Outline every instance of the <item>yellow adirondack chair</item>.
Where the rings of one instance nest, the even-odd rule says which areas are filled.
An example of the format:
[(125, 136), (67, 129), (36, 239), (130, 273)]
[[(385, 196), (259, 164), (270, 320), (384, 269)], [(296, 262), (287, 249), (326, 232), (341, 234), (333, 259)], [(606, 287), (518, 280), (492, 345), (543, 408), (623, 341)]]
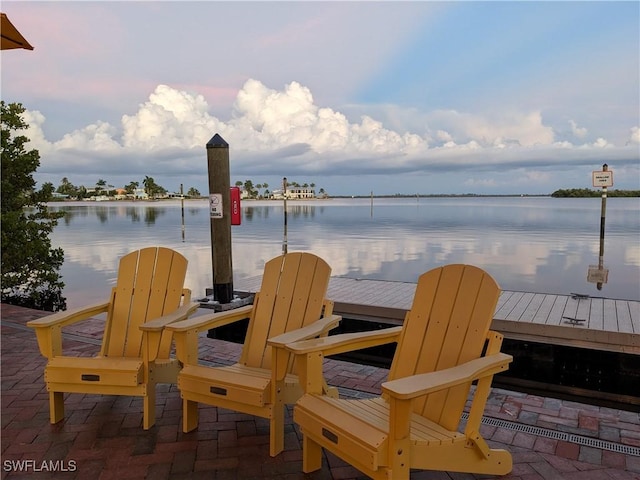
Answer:
[[(491, 449), (478, 432), (493, 374), (507, 369), (512, 357), (499, 352), (503, 337), (489, 328), (499, 295), (499, 287), (487, 273), (476, 267), (464, 265), (449, 265), (426, 272), (419, 279), (412, 306), (402, 326), (372, 332), (338, 335), (289, 345), (273, 344), (279, 349), (295, 353), (305, 394), (294, 406), (294, 420), (303, 432), (303, 471), (310, 472), (321, 468), (322, 448), (327, 449), (353, 466), (375, 479), (408, 479), (412, 468), (490, 474), (507, 474), (512, 468), (511, 456), (506, 450)], [(322, 394), (321, 370), (324, 356), (391, 342), (398, 342), (388, 379), (382, 386), (382, 396), (374, 399), (350, 400), (331, 398)], [(474, 379), (477, 383), (466, 428), (459, 432), (462, 413)]]
[[(326, 335), (328, 331), (338, 325), (340, 317), (332, 314), (333, 303), (325, 298), (331, 270), (324, 260), (310, 253), (293, 252), (273, 258), (265, 264), (261, 286), (252, 305), (232, 310), (194, 318), (170, 325), (168, 329), (174, 332), (177, 356), (184, 365), (178, 377), (178, 385), (183, 401), (183, 432), (190, 432), (198, 425), (198, 402), (270, 419), (270, 455), (275, 456), (284, 449), (284, 404), (293, 404), (303, 393), (294, 372), (294, 363), (287, 358), (281, 360), (287, 364), (276, 377), (272, 370), (272, 355), (266, 339), (277, 336), (283, 343)], [(198, 333), (249, 318), (248, 329), (239, 361), (232, 366), (212, 367), (198, 364)]]
[[(180, 366), (178, 360), (170, 357), (171, 335), (163, 329), (169, 323), (185, 319), (198, 308), (199, 304), (190, 302), (191, 291), (183, 288), (188, 261), (178, 252), (163, 247), (149, 247), (128, 254), (120, 259), (117, 282), (107, 302), (57, 313), (27, 323), (35, 330), (40, 351), (48, 360), (44, 373), (49, 397), (51, 423), (56, 423), (64, 418), (64, 392), (74, 393), (142, 396), (144, 405), (143, 427), (148, 430), (155, 422), (155, 383), (175, 383)], [(94, 357), (63, 356), (62, 328), (106, 312), (106, 319), (100, 354)]]

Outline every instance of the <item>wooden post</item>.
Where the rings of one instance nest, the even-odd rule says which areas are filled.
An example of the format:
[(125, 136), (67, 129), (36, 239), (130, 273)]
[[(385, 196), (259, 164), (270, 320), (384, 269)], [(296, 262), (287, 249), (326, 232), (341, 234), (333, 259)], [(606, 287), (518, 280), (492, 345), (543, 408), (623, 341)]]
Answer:
[[(603, 270), (604, 266), (604, 249), (605, 227), (606, 208), (607, 192), (607, 187), (603, 185), (602, 190), (601, 219), (600, 228), (600, 240), (599, 257), (599, 261), (598, 266), (599, 270)], [(597, 282), (596, 286), (598, 290), (601, 290), (603, 286), (603, 282)], [(603, 163), (603, 172), (608, 171), (608, 165)]]
[(607, 164), (603, 164), (602, 171), (596, 171), (592, 172), (592, 182), (594, 187), (602, 187), (601, 219), (600, 228), (600, 244), (598, 266), (590, 265), (587, 276), (587, 281), (591, 283), (596, 283), (597, 289), (601, 290), (604, 283), (607, 283), (608, 275), (608, 269), (604, 267), (604, 249), (605, 227), (607, 187), (613, 186), (613, 172), (609, 169)]
[(184, 198), (183, 185), (181, 182), (180, 186), (181, 206), (181, 226), (182, 240), (184, 243), (185, 239), (185, 226), (184, 205)]
[(210, 202), (210, 220), (212, 251), (213, 283), (213, 295), (215, 300), (222, 304), (230, 303), (233, 298), (233, 283), (231, 233), (230, 187), (229, 145), (219, 134), (215, 134), (206, 146), (207, 150)]
[(284, 229), (283, 246), (282, 253), (287, 255), (288, 249), (288, 241), (287, 234), (288, 236), (287, 227), (288, 229), (287, 220), (287, 179), (285, 176), (283, 179), (284, 214)]

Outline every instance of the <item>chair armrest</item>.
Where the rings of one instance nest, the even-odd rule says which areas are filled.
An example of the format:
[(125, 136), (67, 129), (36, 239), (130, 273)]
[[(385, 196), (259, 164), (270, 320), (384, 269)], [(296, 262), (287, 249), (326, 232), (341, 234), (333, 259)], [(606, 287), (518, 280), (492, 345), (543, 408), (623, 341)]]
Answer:
[(204, 315), (173, 323), (166, 326), (165, 330), (173, 335), (175, 340), (176, 356), (183, 365), (198, 365), (198, 344), (199, 332), (213, 328), (233, 323), (246, 318), (250, 316), (253, 306), (248, 304), (247, 306), (227, 311)]
[(427, 394), (445, 389), (504, 371), (513, 359), (511, 355), (500, 353), (479, 358), (457, 366), (438, 371), (406, 377), (382, 383), (382, 391), (395, 398), (403, 400), (416, 398)]
[(192, 331), (193, 330), (201, 330), (215, 328), (236, 322), (249, 317), (254, 305), (248, 305), (236, 309), (204, 315), (176, 322), (166, 326), (167, 329), (175, 333)]
[(110, 304), (110, 301), (100, 303), (59, 312), (26, 322), (28, 327), (35, 328), (40, 328), (56, 326), (63, 327), (94, 316), (106, 312)]
[(200, 303), (193, 302), (180, 307), (171, 313), (155, 319), (140, 325), (140, 330), (147, 332), (157, 332), (161, 331), (170, 324), (187, 319), (188, 317), (200, 307)]
[(44, 317), (27, 322), (27, 326), (35, 329), (36, 336), (39, 349), (42, 355), (49, 359), (62, 354), (62, 327), (69, 325), (91, 318), (97, 315), (108, 311), (111, 302), (105, 302), (97, 304), (55, 313)]
[(299, 341), (314, 338), (327, 333), (338, 325), (343, 317), (336, 315), (331, 315), (319, 319), (311, 324), (301, 328), (288, 332), (279, 335), (268, 339), (267, 344), (279, 348), (285, 348), (288, 344)]
[(303, 355), (317, 352), (321, 352), (326, 356), (334, 355), (347, 352), (380, 345), (396, 342), (402, 330), (401, 326), (372, 331), (349, 333), (314, 339), (301, 341), (286, 345), (285, 348), (296, 355)]

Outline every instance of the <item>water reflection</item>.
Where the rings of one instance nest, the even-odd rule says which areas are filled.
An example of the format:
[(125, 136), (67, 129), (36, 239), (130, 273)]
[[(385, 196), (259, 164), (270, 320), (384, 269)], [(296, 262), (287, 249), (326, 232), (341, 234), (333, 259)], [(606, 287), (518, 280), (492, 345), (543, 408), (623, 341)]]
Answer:
[[(504, 289), (566, 294), (575, 292), (596, 295), (596, 287), (585, 280), (585, 272), (599, 252), (599, 206), (588, 199), (516, 199), (499, 199), (375, 200), (373, 217), (369, 201), (339, 200), (301, 203), (288, 201), (288, 251), (307, 250), (320, 255), (331, 264), (333, 275), (414, 282), (425, 270), (447, 263), (470, 263), (484, 268), (493, 275)], [(63, 272), (69, 306), (77, 305), (73, 297), (91, 295), (95, 289), (102, 296), (115, 278), (118, 259), (131, 250), (157, 244), (176, 249), (190, 260), (187, 285), (199, 296), (212, 284), (210, 225), (207, 201), (189, 201), (185, 208), (189, 214), (185, 220), (186, 238), (183, 242), (180, 202), (162, 202), (162, 206), (134, 204), (59, 206), (71, 213), (56, 229), (52, 237), (54, 245), (64, 248), (66, 256)], [(634, 199), (611, 200), (607, 221), (607, 246), (610, 275), (600, 294), (615, 298), (640, 299), (640, 246), (637, 240), (640, 229), (640, 208)], [(244, 202), (241, 225), (232, 228), (234, 280), (262, 274), (265, 261), (282, 253), (284, 205), (274, 202)]]
[[(163, 207), (143, 206), (131, 206), (121, 205), (117, 206), (97, 205), (65, 205), (51, 205), (50, 209), (56, 211), (64, 211), (65, 215), (61, 221), (67, 226), (71, 225), (74, 220), (94, 215), (101, 225), (107, 223), (111, 220), (118, 220), (123, 217), (128, 218), (133, 222), (140, 222), (142, 219), (146, 225), (154, 225), (158, 217), (167, 214), (167, 209)], [(193, 208), (189, 211), (193, 215), (198, 214), (199, 209)]]

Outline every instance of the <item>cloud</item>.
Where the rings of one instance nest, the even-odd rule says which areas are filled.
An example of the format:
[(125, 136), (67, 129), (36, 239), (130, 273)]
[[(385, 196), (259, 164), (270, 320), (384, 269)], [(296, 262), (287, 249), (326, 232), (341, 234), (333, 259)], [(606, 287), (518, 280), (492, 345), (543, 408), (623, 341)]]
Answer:
[[(528, 168), (537, 173), (529, 173), (528, 180), (542, 182), (547, 179), (544, 169), (564, 169), (607, 162), (611, 164), (637, 166), (640, 159), (636, 145), (617, 146), (601, 137), (589, 144), (574, 144), (567, 141), (556, 141), (553, 128), (545, 124), (540, 112), (505, 112), (488, 116), (448, 110), (426, 112), (422, 118), (427, 120), (422, 132), (398, 131), (385, 127), (381, 121), (364, 114), (355, 122), (339, 111), (317, 105), (309, 88), (295, 81), (278, 90), (268, 87), (258, 80), (249, 79), (237, 95), (230, 118), (223, 120), (211, 115), (208, 103), (201, 94), (159, 84), (134, 114), (121, 116), (120, 126), (99, 121), (64, 135), (59, 141), (49, 142), (43, 134), (44, 116), (38, 111), (28, 112), (27, 120), (31, 127), (28, 135), (43, 157), (39, 173), (82, 173), (93, 176), (200, 175), (205, 174), (204, 147), (210, 138), (217, 132), (229, 143), (233, 172), (250, 178), (259, 175), (353, 175), (391, 175), (430, 172), (502, 172)], [(497, 183), (487, 179), (478, 178), (464, 185), (490, 187)], [(638, 142), (638, 126), (630, 129), (632, 141)]]
[(576, 137), (580, 138), (584, 138), (587, 134), (587, 129), (578, 127), (576, 122), (570, 119), (569, 123), (571, 126), (572, 132)]

